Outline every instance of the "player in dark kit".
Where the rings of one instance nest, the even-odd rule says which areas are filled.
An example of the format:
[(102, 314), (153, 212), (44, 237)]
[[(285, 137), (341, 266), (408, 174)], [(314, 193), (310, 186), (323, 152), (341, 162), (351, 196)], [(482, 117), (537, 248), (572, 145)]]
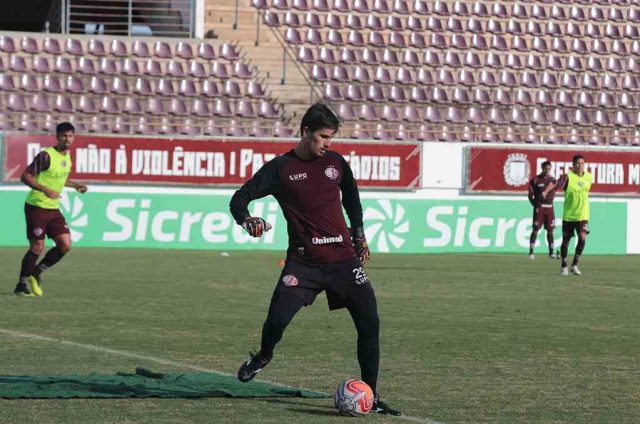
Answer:
[(529, 259), (535, 259), (534, 248), (539, 230), (544, 225), (546, 232), (550, 259), (556, 259), (554, 252), (554, 240), (553, 233), (555, 226), (555, 216), (553, 204), (555, 192), (549, 192), (545, 198), (542, 194), (549, 185), (557, 183), (555, 178), (550, 175), (551, 165), (550, 161), (546, 161), (541, 164), (542, 172), (530, 180), (528, 195), (529, 200), (533, 207), (533, 218), (532, 231), (530, 237)]
[[(88, 190), (86, 186), (68, 179), (72, 166), (72, 160), (70, 152), (75, 136), (75, 130), (72, 124), (67, 121), (56, 126), (57, 146), (47, 147), (37, 155), (21, 176), (21, 181), (32, 189), (25, 202), (25, 214), (29, 249), (22, 260), (19, 280), (14, 290), (14, 294), (22, 296), (43, 296), (41, 273), (54, 265), (66, 255), (71, 248), (71, 236), (64, 217), (59, 209), (61, 193), (64, 187), (71, 187), (82, 194)], [(37, 261), (45, 246), (45, 235), (54, 240), (55, 244), (46, 254), (40, 263), (36, 265)]]
[[(247, 207), (251, 201), (270, 195), (276, 198), (287, 222), (289, 243), (286, 261), (272, 297), (267, 317), (263, 325), (260, 351), (251, 355), (238, 371), (238, 378), (244, 382), (249, 381), (269, 363), (286, 327), (300, 309), (311, 304), (320, 292), (326, 291), (330, 310), (347, 307), (358, 332), (357, 355), (361, 370), (361, 379), (373, 389), (375, 398), (372, 412), (395, 415), (401, 414), (379, 400), (377, 389), (379, 362), (379, 321), (374, 290), (363, 267), (370, 255), (363, 228), (363, 215), (357, 185), (349, 165), (341, 155), (328, 149), (339, 126), (339, 121), (326, 105), (316, 104), (308, 109), (301, 122), (301, 139), (294, 149), (268, 162), (233, 195), (229, 207), (236, 221), (253, 237), (259, 237), (272, 227), (261, 218), (250, 216)], [(343, 214), (343, 205), (351, 224), (351, 231), (347, 227)]]

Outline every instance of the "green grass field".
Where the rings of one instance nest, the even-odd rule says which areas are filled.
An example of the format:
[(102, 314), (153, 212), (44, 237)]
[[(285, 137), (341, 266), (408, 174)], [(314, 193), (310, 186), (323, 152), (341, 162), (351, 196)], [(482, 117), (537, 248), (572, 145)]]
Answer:
[[(640, 415), (640, 257), (590, 257), (587, 252), (582, 262), (583, 277), (560, 277), (559, 263), (541, 256), (530, 262), (525, 255), (376, 255), (367, 268), (377, 292), (381, 322), (382, 355), (380, 389), (384, 399), (403, 410), (408, 419), (372, 416), (363, 419), (377, 423), (426, 422), (431, 420), (443, 423), (639, 423)], [(214, 251), (127, 250), (75, 249), (59, 265), (45, 273), (44, 298), (17, 298), (11, 295), (24, 249), (0, 249), (0, 269), (4, 280), (0, 295), (0, 374), (116, 373), (141, 366), (162, 372), (188, 371), (191, 365), (234, 374), (250, 348), (259, 346), (260, 329), (278, 275), (280, 254), (260, 252), (233, 253), (227, 258)], [(271, 400), (210, 398), (197, 400), (177, 399), (69, 400), (0, 400), (0, 423), (325, 423), (350, 421), (337, 415), (330, 400), (288, 399)], [(328, 312), (324, 295), (313, 306), (303, 309), (288, 329), (272, 363), (259, 376), (265, 380), (332, 393), (341, 379), (360, 375), (355, 355), (355, 331), (346, 311)], [(147, 360), (61, 342), (74, 342), (141, 355)], [(10, 335), (6, 330), (55, 339), (48, 340)], [(154, 358), (171, 361), (174, 365), (160, 364)]]

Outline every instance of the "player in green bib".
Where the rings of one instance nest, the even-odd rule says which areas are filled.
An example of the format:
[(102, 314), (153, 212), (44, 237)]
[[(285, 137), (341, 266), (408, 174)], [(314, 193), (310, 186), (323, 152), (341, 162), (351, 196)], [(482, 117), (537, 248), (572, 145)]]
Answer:
[(558, 180), (557, 185), (553, 184), (548, 187), (543, 194), (545, 196), (552, 190), (557, 187), (561, 188), (565, 191), (563, 221), (562, 232), (563, 230), (563, 239), (561, 249), (561, 275), (569, 275), (569, 271), (567, 263), (568, 249), (569, 243), (575, 232), (578, 237), (573, 261), (570, 272), (576, 275), (581, 275), (578, 264), (586, 243), (586, 237), (589, 233), (588, 229), (589, 213), (589, 193), (592, 183), (592, 174), (585, 171), (585, 164), (584, 157), (576, 154), (573, 158), (573, 167), (568, 173), (561, 176)]
[[(64, 187), (71, 187), (82, 194), (88, 190), (86, 186), (68, 179), (72, 169), (72, 161), (70, 151), (75, 135), (75, 129), (71, 123), (65, 122), (56, 126), (56, 133), (57, 143), (55, 147), (47, 147), (37, 155), (21, 176), (21, 181), (32, 189), (28, 194), (25, 204), (25, 214), (29, 249), (23, 258), (18, 283), (14, 291), (15, 295), (30, 296), (43, 296), (41, 273), (58, 262), (71, 249), (71, 236), (64, 217), (60, 211), (60, 196)], [(50, 249), (39, 264), (37, 261), (45, 246), (45, 235), (54, 240), (55, 246)]]

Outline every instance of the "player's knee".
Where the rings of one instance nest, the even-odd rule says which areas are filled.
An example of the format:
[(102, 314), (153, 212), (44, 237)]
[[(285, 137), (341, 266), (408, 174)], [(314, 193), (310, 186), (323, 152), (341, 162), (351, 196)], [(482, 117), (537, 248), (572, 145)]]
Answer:
[(30, 249), (34, 254), (39, 255), (43, 252), (45, 244), (43, 239), (42, 242), (32, 242), (30, 245)]
[(64, 241), (57, 243), (57, 247), (62, 254), (64, 254), (68, 253), (71, 249), (71, 242), (69, 241)]
[(360, 319), (357, 326), (358, 335), (365, 338), (370, 339), (375, 338), (376, 340), (379, 336), (380, 323), (377, 313), (375, 314), (371, 314)]

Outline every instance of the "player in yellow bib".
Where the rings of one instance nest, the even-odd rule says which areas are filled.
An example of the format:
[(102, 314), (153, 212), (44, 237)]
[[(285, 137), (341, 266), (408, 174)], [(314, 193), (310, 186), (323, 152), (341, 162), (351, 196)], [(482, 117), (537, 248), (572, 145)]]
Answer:
[[(71, 236), (64, 217), (59, 209), (61, 193), (64, 187), (71, 187), (82, 194), (88, 190), (86, 186), (68, 179), (72, 166), (70, 151), (75, 135), (75, 129), (71, 123), (65, 122), (57, 125), (56, 130), (57, 143), (55, 147), (47, 147), (37, 155), (21, 176), (21, 181), (32, 189), (28, 194), (25, 204), (25, 214), (29, 249), (23, 258), (18, 283), (14, 291), (15, 295), (30, 296), (43, 296), (41, 273), (55, 264), (71, 249)], [(54, 240), (55, 246), (48, 251), (42, 261), (36, 265), (37, 261), (45, 246), (45, 235)]]
[(588, 229), (589, 213), (589, 193), (592, 183), (592, 174), (585, 171), (585, 164), (584, 157), (576, 154), (573, 158), (573, 167), (568, 173), (561, 176), (558, 180), (557, 185), (552, 184), (547, 188), (543, 194), (545, 196), (556, 187), (560, 187), (565, 191), (563, 221), (562, 229), (563, 233), (563, 239), (561, 249), (561, 275), (569, 275), (569, 270), (567, 265), (568, 247), (570, 241), (575, 232), (578, 237), (573, 261), (570, 272), (576, 275), (581, 275), (578, 264), (586, 243), (586, 237), (589, 233)]

